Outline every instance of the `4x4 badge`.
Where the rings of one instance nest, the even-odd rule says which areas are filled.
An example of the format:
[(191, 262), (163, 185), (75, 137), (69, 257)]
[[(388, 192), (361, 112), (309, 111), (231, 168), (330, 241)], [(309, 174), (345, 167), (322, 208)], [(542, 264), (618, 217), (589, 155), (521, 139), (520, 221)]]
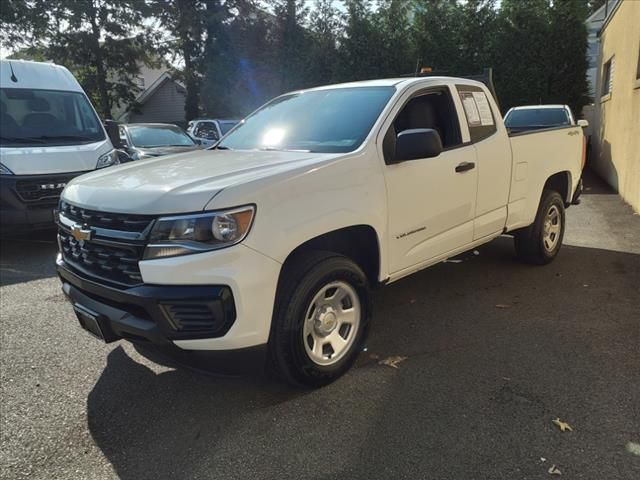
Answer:
[(92, 230), (88, 227), (84, 227), (78, 224), (76, 224), (71, 227), (71, 233), (74, 239), (80, 242), (90, 240), (92, 235)]

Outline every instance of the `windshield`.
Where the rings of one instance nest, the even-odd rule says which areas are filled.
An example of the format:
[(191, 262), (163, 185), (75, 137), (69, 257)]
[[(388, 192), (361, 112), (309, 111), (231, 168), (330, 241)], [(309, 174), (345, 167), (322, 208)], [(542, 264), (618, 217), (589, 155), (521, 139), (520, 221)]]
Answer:
[(175, 126), (149, 126), (131, 126), (128, 128), (130, 137), (132, 142), (135, 147), (145, 148), (174, 146), (191, 146), (195, 145), (194, 141), (183, 131), (179, 128)]
[(223, 135), (224, 135), (236, 125), (240, 122), (238, 121), (220, 121), (219, 123), (222, 134)]
[(363, 142), (382, 110), (395, 91), (395, 87), (359, 87), (355, 88), (339, 88), (298, 93), (282, 96), (269, 103), (249, 117), (219, 144), (219, 148), (247, 150), (254, 149), (279, 150), (299, 150), (324, 153), (353, 151)]
[(0, 146), (23, 147), (38, 145), (73, 145), (97, 142), (105, 139), (104, 131), (92, 107), (84, 94), (80, 92), (13, 88), (0, 88)]
[(549, 108), (545, 108), (514, 110), (508, 114), (505, 120), (505, 124), (507, 128), (530, 127), (547, 127), (565, 125), (569, 125), (570, 121), (567, 113), (564, 108), (559, 108), (555, 109)]

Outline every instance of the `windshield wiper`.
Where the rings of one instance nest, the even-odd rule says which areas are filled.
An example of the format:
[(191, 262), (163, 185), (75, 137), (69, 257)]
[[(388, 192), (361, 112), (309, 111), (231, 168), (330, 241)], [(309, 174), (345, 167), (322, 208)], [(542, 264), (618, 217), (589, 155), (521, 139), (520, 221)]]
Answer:
[(36, 137), (28, 137), (31, 138), (35, 138), (43, 140), (74, 140), (93, 141), (94, 139), (90, 137), (79, 135), (44, 135)]
[(270, 147), (262, 147), (257, 150), (264, 151), (272, 151), (291, 152), (295, 152), (310, 153), (311, 151), (312, 150), (302, 149), (289, 149)]
[(45, 140), (33, 137), (12, 137), (0, 136), (0, 141), (14, 142), (19, 143), (46, 143), (46, 141)]

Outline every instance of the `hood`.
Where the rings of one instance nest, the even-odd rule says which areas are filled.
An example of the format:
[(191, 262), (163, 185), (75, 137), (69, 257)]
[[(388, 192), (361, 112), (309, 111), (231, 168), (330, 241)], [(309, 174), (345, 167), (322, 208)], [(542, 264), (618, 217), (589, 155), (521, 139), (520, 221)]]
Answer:
[[(156, 215), (194, 212), (201, 211), (214, 196), (227, 187), (251, 181), (336, 157), (336, 154), (323, 154), (300, 152), (205, 150), (138, 161), (108, 168), (77, 177), (68, 184), (62, 195), (65, 200), (88, 209), (112, 212)], [(252, 199), (247, 199), (247, 203), (251, 203)]]
[(0, 147), (0, 162), (16, 175), (32, 175), (82, 172), (95, 170), (98, 158), (112, 149), (110, 141), (106, 139), (99, 142), (81, 145), (48, 146), (10, 147)]
[(151, 157), (155, 157), (186, 152), (200, 149), (202, 147), (199, 145), (193, 145), (191, 146), (166, 146), (146, 148), (139, 147), (135, 147), (135, 149), (139, 154)]

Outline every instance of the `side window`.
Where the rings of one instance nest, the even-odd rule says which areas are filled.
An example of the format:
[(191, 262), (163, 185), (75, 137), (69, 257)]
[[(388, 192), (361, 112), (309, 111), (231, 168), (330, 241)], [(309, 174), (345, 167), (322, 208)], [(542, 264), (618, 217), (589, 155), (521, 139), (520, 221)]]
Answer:
[(200, 122), (194, 130), (194, 136), (199, 138), (203, 138), (209, 140), (218, 140), (219, 138), (218, 132), (216, 126), (213, 122)]
[(122, 144), (126, 145), (128, 144), (126, 135), (125, 130), (123, 127), (119, 127), (119, 137), (122, 143)]
[(405, 130), (427, 128), (434, 129), (439, 133), (444, 149), (452, 148), (461, 144), (461, 137), (458, 119), (452, 99), (448, 89), (437, 89), (418, 93), (409, 100), (398, 114), (393, 123), (385, 135), (383, 142), (383, 151), (386, 163), (392, 163), (395, 152), (395, 143), (398, 134)]
[(612, 57), (604, 64), (603, 69), (601, 89), (601, 97), (604, 97), (612, 92), (613, 79), (615, 63), (615, 57)]
[(495, 116), (488, 98), (485, 92), (482, 88), (471, 85), (458, 85), (456, 86), (465, 114), (469, 130), (471, 142), (477, 142), (487, 138), (492, 135), (497, 131)]

